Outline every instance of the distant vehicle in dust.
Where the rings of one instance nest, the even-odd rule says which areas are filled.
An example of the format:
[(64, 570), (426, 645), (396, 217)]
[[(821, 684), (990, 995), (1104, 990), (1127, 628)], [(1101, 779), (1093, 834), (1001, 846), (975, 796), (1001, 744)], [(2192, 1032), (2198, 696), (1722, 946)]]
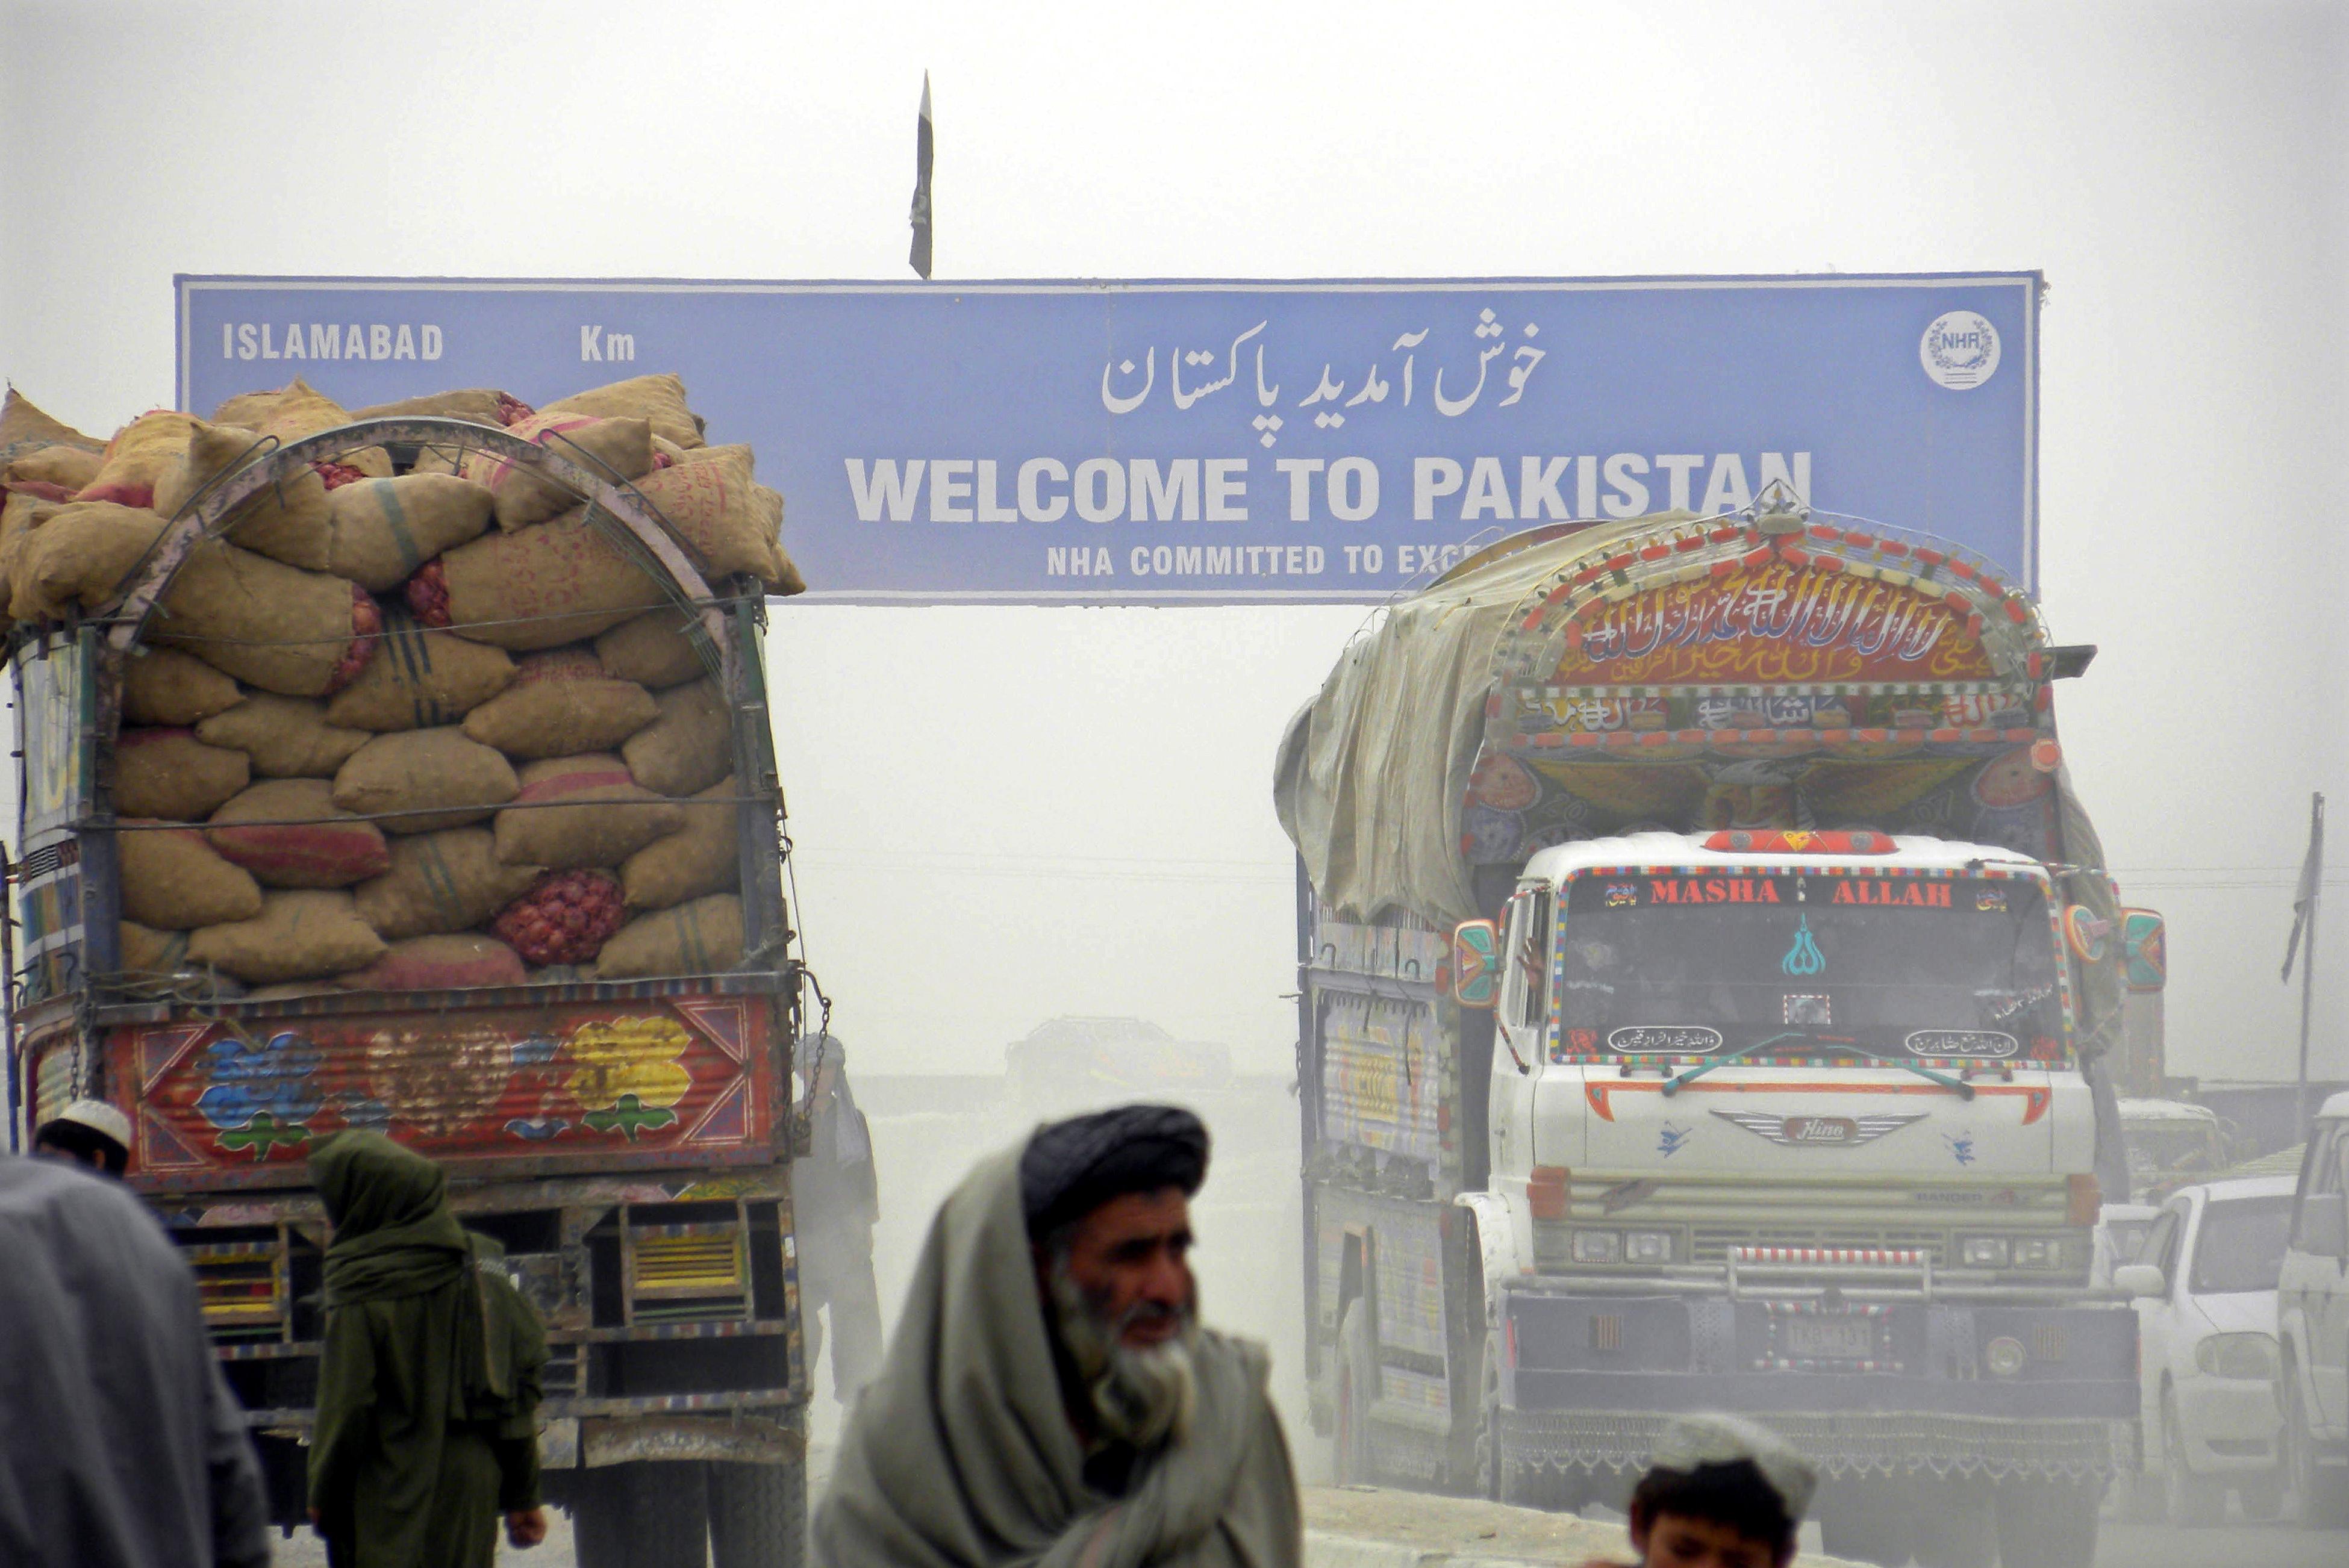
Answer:
[(2213, 1178), (2230, 1163), (2229, 1134), (2224, 1121), (2209, 1108), (2178, 1100), (2121, 1099), (2118, 1105), (2132, 1192), (2139, 1202), (2158, 1203), (2185, 1182)]
[(1006, 1049), (1006, 1071), (1022, 1113), (1039, 1117), (1061, 1116), (1124, 1100), (1152, 1099), (1190, 1102), (1226, 1092), (1234, 1086), (1229, 1047), (1215, 1043), (1180, 1041), (1157, 1024), (1135, 1017), (1065, 1016), (1046, 1021)]

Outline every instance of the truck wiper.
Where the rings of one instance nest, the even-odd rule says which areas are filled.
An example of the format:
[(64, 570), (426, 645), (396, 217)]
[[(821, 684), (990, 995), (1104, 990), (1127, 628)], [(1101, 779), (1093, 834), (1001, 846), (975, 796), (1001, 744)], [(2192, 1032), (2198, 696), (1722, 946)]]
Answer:
[(1721, 1067), (1732, 1065), (1750, 1056), (1787, 1041), (1797, 1041), (1840, 1049), (1875, 1064), (1897, 1067), (1958, 1093), (1962, 1099), (1972, 1100), (1976, 1092), (1972, 1085), (1959, 1078), (1905, 1061), (1890, 1061), (1857, 1048), (1856, 1042), (1834, 1037), (1814, 1036), (1803, 1031), (1785, 1031), (1713, 1057), (1666, 1079), (1661, 1091), (1668, 1098), (1677, 1094), (1682, 1086)]

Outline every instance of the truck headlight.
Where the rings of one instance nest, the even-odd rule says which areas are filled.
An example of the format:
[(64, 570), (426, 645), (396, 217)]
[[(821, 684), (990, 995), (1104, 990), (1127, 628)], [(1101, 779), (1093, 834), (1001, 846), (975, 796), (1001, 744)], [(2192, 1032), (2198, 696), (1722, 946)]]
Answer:
[(1990, 1340), (1984, 1348), (1984, 1363), (1987, 1369), (1995, 1376), (2002, 1377), (2013, 1377), (2022, 1370), (2026, 1362), (2026, 1353), (2021, 1340), (2010, 1336), (2002, 1336)]
[(1622, 1254), (1622, 1233), (1617, 1231), (1577, 1230), (1572, 1234), (1570, 1247), (1573, 1262), (1584, 1264), (1612, 1264), (1619, 1261)]
[(2279, 1357), (2276, 1339), (2262, 1333), (2227, 1333), (2209, 1336), (2198, 1342), (2193, 1354), (2197, 1367), (2206, 1375), (2266, 1381), (2275, 1377)]
[(1625, 1254), (1627, 1261), (1635, 1264), (1669, 1264), (1673, 1256), (1672, 1236), (1671, 1233), (1633, 1231), (1627, 1233), (1625, 1239)]
[(2013, 1261), (2018, 1267), (2046, 1268), (2059, 1266), (2062, 1260), (2062, 1249), (2059, 1240), (2046, 1237), (2017, 1238), (2013, 1247)]
[(2008, 1266), (2010, 1256), (2009, 1240), (2002, 1236), (1972, 1236), (1961, 1239), (1961, 1260), (1964, 1267), (2002, 1268)]

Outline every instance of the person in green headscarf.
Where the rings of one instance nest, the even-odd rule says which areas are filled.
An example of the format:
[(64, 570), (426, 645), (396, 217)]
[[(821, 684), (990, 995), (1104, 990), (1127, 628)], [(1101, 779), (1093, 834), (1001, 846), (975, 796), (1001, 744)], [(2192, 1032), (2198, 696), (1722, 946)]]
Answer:
[(503, 1253), (494, 1242), (462, 1230), (447, 1202), (445, 1175), (429, 1161), (377, 1133), (348, 1131), (326, 1141), (310, 1155), (311, 1172), (334, 1233), (325, 1259), (326, 1322), (316, 1417), (308, 1475), (311, 1514), (335, 1568), (491, 1568), (500, 1513), (514, 1546), (533, 1546), (543, 1538), (535, 1430), (545, 1352), (542, 1323), (495, 1263)]

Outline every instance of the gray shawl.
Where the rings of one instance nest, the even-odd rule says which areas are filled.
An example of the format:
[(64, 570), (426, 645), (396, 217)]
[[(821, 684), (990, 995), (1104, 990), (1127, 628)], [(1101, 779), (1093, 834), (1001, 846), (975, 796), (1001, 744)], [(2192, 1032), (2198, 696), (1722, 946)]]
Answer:
[(29, 1568), (266, 1568), (267, 1503), (240, 1408), (222, 1380), (199, 1311), (196, 1286), (186, 1262), (142, 1204), (119, 1185), (58, 1162), (0, 1156), (0, 1564)]
[(1258, 1346), (1204, 1332), (1197, 1346), (1198, 1405), (1188, 1439), (1151, 1459), (1123, 1497), (1107, 1498), (1082, 1480), (1083, 1450), (1065, 1412), (1023, 1223), (1016, 1150), (984, 1160), (946, 1201), (932, 1225), (881, 1375), (861, 1393), (812, 1531), (818, 1568), (1299, 1568), (1302, 1529), (1288, 1447), (1266, 1392), (1267, 1358)]

